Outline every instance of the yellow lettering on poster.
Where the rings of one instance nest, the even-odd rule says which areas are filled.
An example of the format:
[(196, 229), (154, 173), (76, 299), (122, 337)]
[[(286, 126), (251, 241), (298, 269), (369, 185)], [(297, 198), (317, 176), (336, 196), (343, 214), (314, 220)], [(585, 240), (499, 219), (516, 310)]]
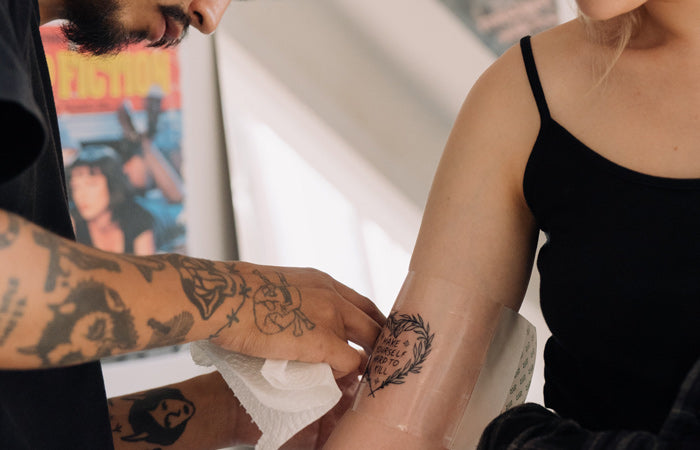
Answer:
[(145, 97), (154, 85), (158, 85), (165, 95), (170, 94), (173, 86), (172, 71), (172, 55), (167, 52), (152, 52), (140, 51), (105, 57), (90, 57), (65, 50), (52, 55), (47, 55), (51, 77), (56, 86), (56, 96), (61, 99), (88, 99), (119, 98), (131, 96)]

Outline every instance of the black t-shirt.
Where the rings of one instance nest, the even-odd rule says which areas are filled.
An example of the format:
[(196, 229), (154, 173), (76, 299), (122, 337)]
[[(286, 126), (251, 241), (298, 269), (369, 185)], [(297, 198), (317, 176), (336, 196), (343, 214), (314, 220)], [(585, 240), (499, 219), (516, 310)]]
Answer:
[[(55, 110), (43, 48), (39, 32), (39, 12), (36, 0), (3, 0), (0, 4), (0, 147), (0, 208), (17, 214), (59, 235), (73, 238), (65, 187)], [(0, 449), (113, 449), (105, 392), (100, 365), (96, 362), (62, 369), (21, 371), (17, 370), (0, 371)], [(0, 273), (0, 290), (5, 290), (8, 280)], [(40, 271), (48, 268), (36, 267)]]

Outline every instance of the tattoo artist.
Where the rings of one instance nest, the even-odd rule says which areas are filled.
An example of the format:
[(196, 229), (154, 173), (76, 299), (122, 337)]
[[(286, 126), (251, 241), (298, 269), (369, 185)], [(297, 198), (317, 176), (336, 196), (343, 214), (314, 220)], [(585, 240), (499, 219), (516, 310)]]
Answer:
[[(255, 442), (258, 432), (217, 372), (171, 386), (108, 401), (105, 396), (99, 358), (165, 345), (207, 339), (227, 349), (260, 357), (329, 363), (347, 393), (351, 391), (364, 356), (347, 343), (352, 340), (369, 352), (385, 320), (371, 301), (317, 270), (261, 266), (243, 262), (215, 262), (174, 255), (139, 257), (108, 253), (75, 243), (68, 210), (55, 111), (48, 72), (38, 27), (54, 19), (66, 19), (63, 32), (79, 51), (94, 54), (116, 53), (128, 44), (144, 41), (157, 48), (178, 44), (190, 24), (205, 34), (213, 32), (231, 0), (6, 0), (0, 3), (0, 122), (4, 137), (0, 152), (0, 449), (126, 449), (130, 448), (211, 449)], [(347, 407), (348, 395), (334, 411), (297, 437), (298, 449), (321, 445), (338, 414)]]

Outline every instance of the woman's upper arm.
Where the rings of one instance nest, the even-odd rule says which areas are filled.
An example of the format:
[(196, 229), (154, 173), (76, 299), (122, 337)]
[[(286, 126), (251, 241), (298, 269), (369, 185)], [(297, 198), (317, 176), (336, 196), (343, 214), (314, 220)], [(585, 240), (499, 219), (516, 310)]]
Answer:
[(530, 90), (519, 49), (510, 50), (481, 77), (468, 96), (457, 118), (435, 177), (410, 266), (411, 271), (389, 318), (376, 345), (352, 410), (346, 413), (326, 445), (327, 449), (375, 448), (442, 449), (462, 415), (476, 381), (500, 313), (500, 304), (518, 310), (530, 275), (538, 229), (523, 196), (522, 181), (527, 160), (539, 130), (538, 111)]
[(536, 224), (523, 196), (522, 181), (527, 160), (539, 130), (538, 111), (528, 83), (519, 48), (513, 47), (484, 73), (469, 93), (455, 122), (434, 179), (409, 270), (445, 279), (487, 295), (491, 299), (517, 310), (524, 294), (530, 274), (537, 236)]

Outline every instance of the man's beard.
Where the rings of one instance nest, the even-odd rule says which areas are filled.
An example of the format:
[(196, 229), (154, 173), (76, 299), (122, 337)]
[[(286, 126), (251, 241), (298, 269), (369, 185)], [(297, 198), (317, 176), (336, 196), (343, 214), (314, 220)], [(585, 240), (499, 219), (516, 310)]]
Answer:
[[(117, 53), (129, 45), (146, 40), (149, 34), (148, 30), (128, 31), (119, 20), (120, 6), (117, 0), (65, 0), (65, 16), (66, 22), (62, 27), (63, 34), (76, 48), (79, 52), (97, 55), (112, 54)], [(169, 16), (182, 25), (185, 32), (176, 40), (161, 39), (148, 45), (154, 47), (165, 47), (178, 44), (184, 36), (190, 22), (189, 18), (179, 6), (158, 6), (163, 16)]]

